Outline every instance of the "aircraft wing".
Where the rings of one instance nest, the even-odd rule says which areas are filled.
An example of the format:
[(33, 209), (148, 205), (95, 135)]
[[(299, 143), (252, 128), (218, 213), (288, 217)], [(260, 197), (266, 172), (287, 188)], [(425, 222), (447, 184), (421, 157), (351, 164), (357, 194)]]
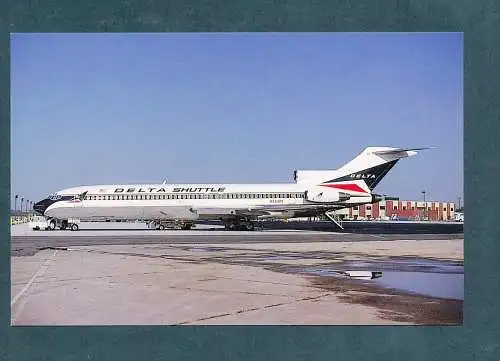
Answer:
[(238, 216), (254, 217), (265, 216), (270, 216), (275, 215), (280, 213), (295, 212), (315, 212), (319, 213), (329, 211), (336, 209), (343, 208), (342, 206), (322, 205), (270, 205), (260, 206), (252, 208), (240, 208), (234, 210), (234, 214)]

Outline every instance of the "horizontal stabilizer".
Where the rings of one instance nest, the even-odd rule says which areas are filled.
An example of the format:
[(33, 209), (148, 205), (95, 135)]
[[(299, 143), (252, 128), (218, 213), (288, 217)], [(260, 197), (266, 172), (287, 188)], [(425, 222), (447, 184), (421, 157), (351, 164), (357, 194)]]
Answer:
[(396, 149), (382, 150), (375, 151), (372, 153), (379, 155), (397, 155), (403, 153), (408, 152), (413, 155), (417, 153), (415, 152), (421, 150), (434, 149), (430, 147), (425, 147), (423, 148), (410, 148), (404, 149), (400, 148)]

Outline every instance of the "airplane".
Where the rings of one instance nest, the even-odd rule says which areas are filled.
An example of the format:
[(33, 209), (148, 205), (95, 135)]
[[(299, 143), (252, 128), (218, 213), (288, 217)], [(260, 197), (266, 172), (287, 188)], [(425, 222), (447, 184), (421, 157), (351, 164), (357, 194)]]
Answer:
[(47, 218), (51, 231), (56, 228), (78, 230), (78, 223), (71, 220), (93, 220), (108, 219), (144, 221), (152, 228), (162, 230), (172, 222), (179, 222), (181, 229), (190, 229), (197, 220), (221, 220), (227, 230), (253, 230), (256, 219), (307, 217), (324, 214), (331, 220), (339, 225), (338, 219), (330, 215), (339, 209), (377, 202), (387, 197), (372, 192), (382, 179), (395, 165), (401, 159), (416, 155), (417, 151), (430, 148), (417, 148), (405, 149), (389, 147), (367, 147), (353, 159), (336, 170), (295, 170), (293, 174), (294, 183), (276, 184), (165, 184), (127, 184), (83, 186), (74, 187), (61, 190), (36, 203), (33, 207), (34, 211)]

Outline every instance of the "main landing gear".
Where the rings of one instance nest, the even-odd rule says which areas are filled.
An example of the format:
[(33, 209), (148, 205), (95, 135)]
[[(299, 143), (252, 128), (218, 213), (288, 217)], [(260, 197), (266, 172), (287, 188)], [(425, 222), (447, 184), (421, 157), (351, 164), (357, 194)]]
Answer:
[(253, 223), (248, 219), (242, 218), (244, 219), (232, 219), (228, 221), (225, 224), (225, 230), (234, 231), (251, 231), (255, 230), (255, 227)]

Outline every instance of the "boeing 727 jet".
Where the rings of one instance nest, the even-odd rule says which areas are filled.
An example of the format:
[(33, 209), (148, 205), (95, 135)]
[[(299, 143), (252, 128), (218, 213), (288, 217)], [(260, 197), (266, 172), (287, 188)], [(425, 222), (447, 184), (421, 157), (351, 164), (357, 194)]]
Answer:
[(34, 204), (34, 211), (48, 218), (50, 230), (56, 228), (78, 230), (78, 225), (74, 219), (91, 221), (101, 219), (142, 220), (149, 222), (153, 228), (164, 229), (168, 222), (181, 222), (184, 229), (189, 229), (196, 220), (221, 220), (228, 229), (242, 229), (253, 230), (253, 220), (268, 218), (290, 218), (326, 214), (332, 221), (331, 212), (340, 209), (380, 201), (383, 197), (372, 192), (382, 179), (400, 159), (416, 155), (417, 151), (428, 148), (403, 149), (388, 147), (368, 147), (352, 160), (337, 170), (294, 170), (294, 183), (284, 184), (164, 184), (140, 184), (80, 186), (61, 190)]

